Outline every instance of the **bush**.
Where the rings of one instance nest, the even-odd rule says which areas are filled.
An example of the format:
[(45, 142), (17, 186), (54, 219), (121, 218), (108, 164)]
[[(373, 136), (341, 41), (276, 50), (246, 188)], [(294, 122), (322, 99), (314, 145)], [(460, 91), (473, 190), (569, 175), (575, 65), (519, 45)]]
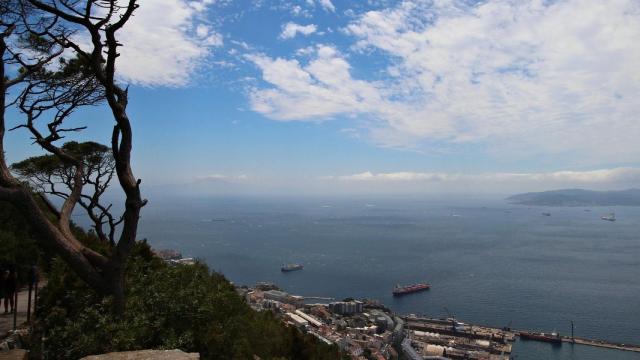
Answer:
[(270, 312), (254, 312), (236, 292), (233, 286), (222, 275), (210, 271), (205, 264), (170, 266), (152, 255), (146, 243), (139, 243), (128, 267), (127, 274), (127, 308), (123, 317), (117, 320), (111, 313), (111, 299), (101, 297), (91, 291), (68, 268), (61, 260), (54, 261), (47, 286), (43, 291), (38, 306), (39, 320), (33, 337), (43, 340), (32, 342), (41, 346), (32, 353), (52, 358), (77, 358), (88, 355), (117, 351), (149, 349), (181, 349), (188, 352), (199, 352), (202, 359), (253, 359), (254, 354), (263, 359), (335, 359), (340, 358), (337, 348), (320, 342), (312, 336), (303, 334), (297, 330), (286, 326)]

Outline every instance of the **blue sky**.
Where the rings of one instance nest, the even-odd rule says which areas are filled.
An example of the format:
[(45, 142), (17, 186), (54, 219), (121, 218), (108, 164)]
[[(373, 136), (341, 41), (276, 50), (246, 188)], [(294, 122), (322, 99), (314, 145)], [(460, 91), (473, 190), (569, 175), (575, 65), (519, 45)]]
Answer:
[[(135, 173), (150, 185), (192, 184), (214, 191), (373, 191), (518, 191), (563, 187), (618, 188), (633, 186), (640, 180), (640, 118), (640, 45), (640, 5), (636, 0), (492, 1), (396, 1), (278, 0), (271, 1), (143, 0), (134, 19), (120, 36), (124, 45), (118, 69), (122, 83), (131, 85), (129, 110), (135, 129), (134, 159)], [(77, 138), (108, 142), (112, 121), (102, 107), (79, 112), (77, 121), (86, 121), (91, 127)], [(10, 134), (6, 142), (10, 162), (38, 152), (23, 131)], [(20, 122), (20, 116), (13, 113), (11, 123)]]

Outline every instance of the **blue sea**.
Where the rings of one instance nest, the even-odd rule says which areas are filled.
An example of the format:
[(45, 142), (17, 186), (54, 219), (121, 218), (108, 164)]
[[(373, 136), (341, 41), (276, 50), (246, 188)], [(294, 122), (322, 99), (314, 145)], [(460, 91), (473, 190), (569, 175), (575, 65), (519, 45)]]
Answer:
[[(251, 285), (261, 281), (274, 282), (288, 292), (308, 296), (350, 297), (378, 299), (394, 311), (440, 317), (454, 316), (462, 321), (501, 327), (570, 333), (573, 320), (576, 336), (640, 344), (640, 207), (539, 207), (508, 204), (501, 196), (410, 196), (397, 196), (316, 197), (298, 198), (272, 197), (173, 197), (155, 198), (143, 209), (139, 237), (148, 239), (153, 247), (180, 250), (184, 256), (199, 257), (236, 284)], [(513, 354), (516, 359), (640, 359), (640, 354), (565, 344), (559, 347), (537, 342), (517, 341)], [(430, 291), (399, 298), (390, 296), (393, 285), (428, 281), (432, 286)], [(281, 274), (280, 265), (289, 262), (303, 263), (305, 270)], [(602, 221), (599, 217), (615, 211), (617, 222)]]

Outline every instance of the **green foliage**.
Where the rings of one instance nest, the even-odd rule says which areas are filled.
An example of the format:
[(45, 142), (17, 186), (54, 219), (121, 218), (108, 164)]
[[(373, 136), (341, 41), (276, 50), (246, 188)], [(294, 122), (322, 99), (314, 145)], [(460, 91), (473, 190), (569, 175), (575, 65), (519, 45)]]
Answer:
[(67, 79), (76, 76), (82, 76), (88, 78), (93, 78), (93, 74), (91, 70), (90, 60), (84, 57), (78, 55), (74, 58), (69, 59), (65, 59), (64, 57), (59, 58), (60, 68), (58, 72), (51, 74), (57, 79)]
[[(28, 158), (24, 160), (15, 163), (11, 165), (11, 170), (17, 173), (22, 178), (38, 176), (39, 174), (48, 175), (55, 175), (56, 171), (59, 171), (64, 168), (68, 167), (55, 155), (41, 155)], [(88, 165), (97, 165), (106, 157), (110, 156), (110, 149), (104, 145), (93, 142), (84, 142), (80, 143), (71, 141), (64, 144), (61, 149), (68, 154), (82, 161)]]
[(88, 163), (93, 164), (99, 163), (105, 155), (106, 156), (110, 152), (110, 148), (104, 145), (94, 142), (89, 141), (80, 143), (74, 141), (70, 141), (65, 143), (62, 147), (62, 149), (73, 156), (79, 158)]
[[(18, 177), (22, 181), (30, 185), (35, 192), (51, 194), (65, 198), (74, 184), (74, 177), (76, 173), (75, 165), (64, 161), (56, 155), (48, 154), (28, 158), (11, 165), (11, 169)], [(81, 162), (83, 167), (83, 184), (93, 184), (90, 188), (100, 195), (105, 191), (108, 186), (114, 171), (115, 163), (110, 148), (104, 145), (93, 142), (79, 142), (71, 141), (64, 144), (61, 148), (63, 152)]]
[(190, 352), (199, 352), (202, 359), (253, 359), (254, 354), (263, 359), (338, 359), (339, 355), (337, 348), (320, 342), (310, 335), (306, 335), (286, 326), (270, 312), (254, 312), (236, 292), (233, 286), (222, 275), (210, 271), (205, 264), (171, 266), (152, 256), (146, 243), (139, 243), (127, 269), (127, 308), (123, 318), (117, 319), (112, 316), (110, 298), (102, 299), (86, 287), (67, 267), (62, 261), (56, 261), (52, 269), (47, 287), (43, 290), (38, 312), (42, 315), (36, 336), (45, 335), (42, 351), (50, 358), (78, 358), (86, 355), (117, 351), (147, 349), (170, 349), (177, 348)]
[(11, 170), (17, 173), (21, 178), (32, 177), (41, 173), (45, 175), (53, 175), (62, 165), (60, 160), (55, 155), (43, 155), (39, 156), (31, 157), (11, 165)]

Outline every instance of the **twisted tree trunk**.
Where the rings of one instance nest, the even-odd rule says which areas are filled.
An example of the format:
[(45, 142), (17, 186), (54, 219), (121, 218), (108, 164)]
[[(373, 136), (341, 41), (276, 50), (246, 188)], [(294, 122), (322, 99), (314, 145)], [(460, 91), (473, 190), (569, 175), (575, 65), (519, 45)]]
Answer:
[[(35, 63), (25, 64), (16, 53), (9, 50), (7, 40), (15, 28), (15, 24), (0, 23), (0, 55), (2, 59), (0, 66), (0, 200), (10, 201), (22, 213), (38, 236), (41, 245), (52, 250), (66, 262), (84, 282), (100, 294), (113, 296), (115, 314), (123, 314), (125, 310), (125, 272), (128, 258), (132, 247), (135, 243), (141, 209), (147, 202), (141, 198), (140, 181), (135, 178), (131, 165), (131, 152), (133, 147), (131, 122), (127, 114), (128, 92), (116, 83), (115, 72), (118, 43), (114, 34), (125, 25), (138, 6), (135, 0), (128, 0), (125, 6), (117, 0), (98, 2), (90, 0), (60, 4), (55, 0), (17, 0), (21, 5), (29, 4), (62, 28), (50, 25), (44, 26), (36, 32), (27, 25), (31, 17), (22, 15), (23, 26), (33, 34), (43, 37), (61, 49), (72, 49), (81, 58), (88, 62), (91, 74), (100, 85), (100, 90), (110, 109), (115, 123), (111, 138), (111, 147), (118, 181), (126, 196), (119, 238), (111, 244), (108, 254), (99, 254), (80, 242), (70, 230), (70, 216), (82, 193), (82, 164), (55, 146), (53, 142), (60, 139), (57, 128), (71, 111), (49, 124), (50, 136), (41, 136), (30, 122), (27, 126), (40, 146), (67, 163), (74, 164), (76, 173), (73, 189), (54, 220), (41, 206), (41, 199), (27, 186), (16, 179), (9, 170), (4, 153), (5, 120), (8, 90), (11, 86), (29, 81), (29, 77), (63, 52), (44, 57)], [(92, 50), (84, 51), (72, 38), (73, 32), (65, 30), (74, 28), (86, 31), (91, 38)], [(7, 78), (6, 65), (8, 59), (23, 65), (24, 72), (11, 79)]]

